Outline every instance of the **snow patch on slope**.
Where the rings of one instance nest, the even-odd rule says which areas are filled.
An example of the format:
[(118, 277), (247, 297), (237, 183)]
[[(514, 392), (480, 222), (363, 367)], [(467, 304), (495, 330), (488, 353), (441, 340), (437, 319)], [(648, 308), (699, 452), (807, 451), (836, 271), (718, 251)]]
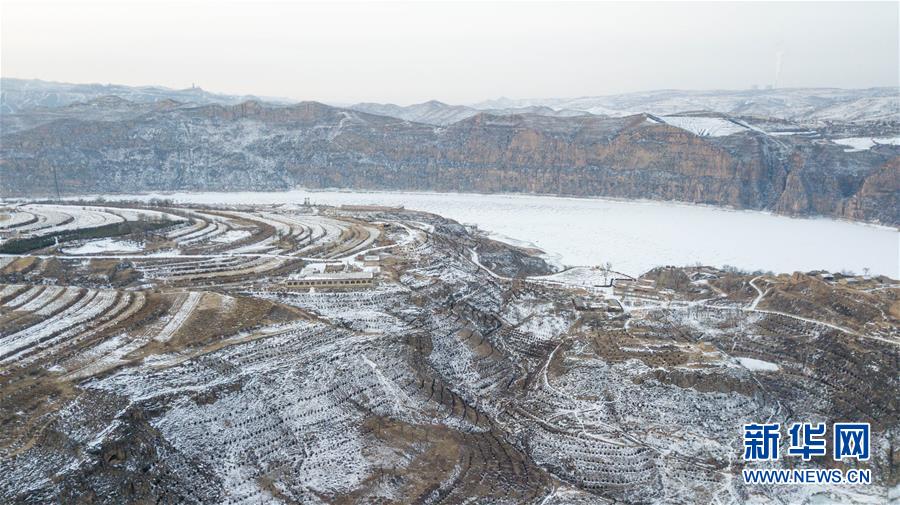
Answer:
[(853, 138), (832, 139), (832, 142), (840, 145), (849, 146), (849, 149), (844, 149), (845, 152), (855, 152), (868, 150), (877, 145), (883, 144), (892, 145), (900, 145), (900, 137), (886, 137), (882, 138), (860, 137), (851, 137)]
[(133, 253), (143, 251), (143, 246), (138, 243), (130, 241), (122, 241), (109, 238), (95, 240), (89, 241), (79, 246), (64, 249), (63, 252), (67, 254), (79, 255), (86, 254), (98, 254), (110, 252), (124, 252)]
[(731, 135), (749, 130), (748, 128), (726, 119), (714, 117), (672, 116), (666, 116), (661, 118), (668, 124), (688, 131), (696, 135), (714, 137)]
[(774, 372), (779, 370), (780, 368), (777, 364), (752, 358), (742, 357), (735, 358), (739, 364), (745, 368), (752, 371), (770, 371)]

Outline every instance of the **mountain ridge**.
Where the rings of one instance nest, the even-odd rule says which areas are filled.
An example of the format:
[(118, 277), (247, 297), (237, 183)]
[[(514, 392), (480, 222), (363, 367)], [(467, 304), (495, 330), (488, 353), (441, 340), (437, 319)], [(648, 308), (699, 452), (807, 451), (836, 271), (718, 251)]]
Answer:
[(900, 87), (875, 87), (859, 89), (827, 88), (787, 88), (732, 90), (656, 90), (608, 95), (555, 98), (512, 99), (503, 97), (471, 104), (474, 108), (518, 107), (535, 105), (582, 110), (597, 114), (617, 115), (639, 112), (646, 112), (663, 115), (683, 112), (693, 109), (708, 110), (734, 115), (751, 116), (804, 121), (900, 121)]
[(799, 135), (776, 136), (741, 121), (712, 117), (655, 118), (647, 114), (619, 117), (588, 116), (558, 117), (529, 114), (500, 115), (484, 112), (442, 127), (310, 102), (286, 105), (249, 100), (238, 104), (175, 105), (113, 120), (85, 119), (75, 115), (2, 135), (0, 185), (3, 197), (53, 195), (58, 182), (61, 194), (186, 190), (281, 190), (295, 187), (527, 193), (673, 200), (799, 215), (820, 215), (892, 224), (900, 223), (900, 177), (895, 169), (900, 148), (883, 144), (854, 153), (824, 138)]
[[(510, 109), (541, 108), (544, 115), (572, 115), (576, 113), (620, 116), (644, 112), (659, 115), (682, 113), (691, 110), (705, 110), (735, 115), (807, 122), (837, 121), (842, 122), (900, 121), (900, 87), (880, 87), (853, 89), (823, 87), (728, 90), (684, 90), (668, 89), (604, 95), (518, 99), (503, 97), (467, 104), (450, 104), (437, 100), (404, 106), (387, 103), (365, 102), (338, 106), (432, 124), (447, 124), (463, 119), (466, 114), (473, 115), (472, 110), (492, 110), (498, 113)], [(250, 99), (285, 104), (298, 102), (294, 99), (248, 95), (232, 95), (208, 92), (200, 88), (172, 89), (161, 86), (127, 86), (111, 84), (78, 84), (3, 77), (0, 81), (0, 113), (11, 113), (43, 105), (55, 107), (86, 101), (93, 97), (112, 94), (132, 97), (134, 101), (158, 101), (170, 97), (182, 102), (235, 104)], [(423, 109), (429, 109), (434, 120), (423, 114)]]

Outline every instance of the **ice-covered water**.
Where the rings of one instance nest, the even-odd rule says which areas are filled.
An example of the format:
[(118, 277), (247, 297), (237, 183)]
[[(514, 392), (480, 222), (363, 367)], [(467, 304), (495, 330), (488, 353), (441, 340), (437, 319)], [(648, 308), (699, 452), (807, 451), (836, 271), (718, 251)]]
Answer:
[(529, 195), (495, 195), (413, 192), (379, 192), (294, 190), (285, 192), (184, 193), (106, 196), (110, 198), (171, 198), (178, 202), (209, 203), (302, 203), (307, 196), (313, 203), (334, 205), (353, 204), (403, 205), (407, 208), (432, 212), (466, 223), (478, 225), (480, 229), (535, 245), (569, 265), (587, 265), (611, 262), (614, 270), (636, 275), (659, 265), (690, 265), (698, 263), (717, 266), (730, 265), (749, 270), (788, 272), (820, 269), (861, 273), (868, 268), (872, 274), (885, 274), (895, 279), (900, 278), (900, 233), (897, 229), (821, 218), (813, 219), (790, 218), (761, 212), (735, 211), (705, 206), (659, 202), (571, 198)]

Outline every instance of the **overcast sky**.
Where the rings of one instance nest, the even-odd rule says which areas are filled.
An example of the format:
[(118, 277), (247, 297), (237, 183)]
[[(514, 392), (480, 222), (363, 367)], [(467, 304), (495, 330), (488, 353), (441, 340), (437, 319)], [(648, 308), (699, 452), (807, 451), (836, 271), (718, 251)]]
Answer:
[(0, 9), (0, 75), (71, 82), (95, 82), (134, 85), (152, 84), (180, 88), (195, 84), (211, 91), (339, 102), (377, 101), (405, 104), (435, 99), (458, 104), (498, 97), (570, 97), (667, 88), (692, 89), (738, 89), (775, 84), (780, 87), (865, 87), (898, 85), (898, 2), (798, 3), (444, 3), (301, 3), (281, 1), (118, 1), (114, 2), (3, 0)]

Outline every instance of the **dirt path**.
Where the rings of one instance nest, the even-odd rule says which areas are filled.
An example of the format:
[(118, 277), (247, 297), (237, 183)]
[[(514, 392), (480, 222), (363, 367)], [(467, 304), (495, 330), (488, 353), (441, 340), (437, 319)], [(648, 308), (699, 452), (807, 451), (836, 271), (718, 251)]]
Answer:
[(783, 316), (808, 323), (817, 324), (857, 337), (865, 339), (875, 340), (900, 347), (900, 342), (874, 336), (862, 334), (850, 329), (830, 323), (783, 312), (756, 308), (768, 291), (763, 292), (754, 282), (761, 277), (757, 276), (749, 281), (750, 285), (757, 291), (758, 295), (751, 304), (744, 308), (744, 311)]

